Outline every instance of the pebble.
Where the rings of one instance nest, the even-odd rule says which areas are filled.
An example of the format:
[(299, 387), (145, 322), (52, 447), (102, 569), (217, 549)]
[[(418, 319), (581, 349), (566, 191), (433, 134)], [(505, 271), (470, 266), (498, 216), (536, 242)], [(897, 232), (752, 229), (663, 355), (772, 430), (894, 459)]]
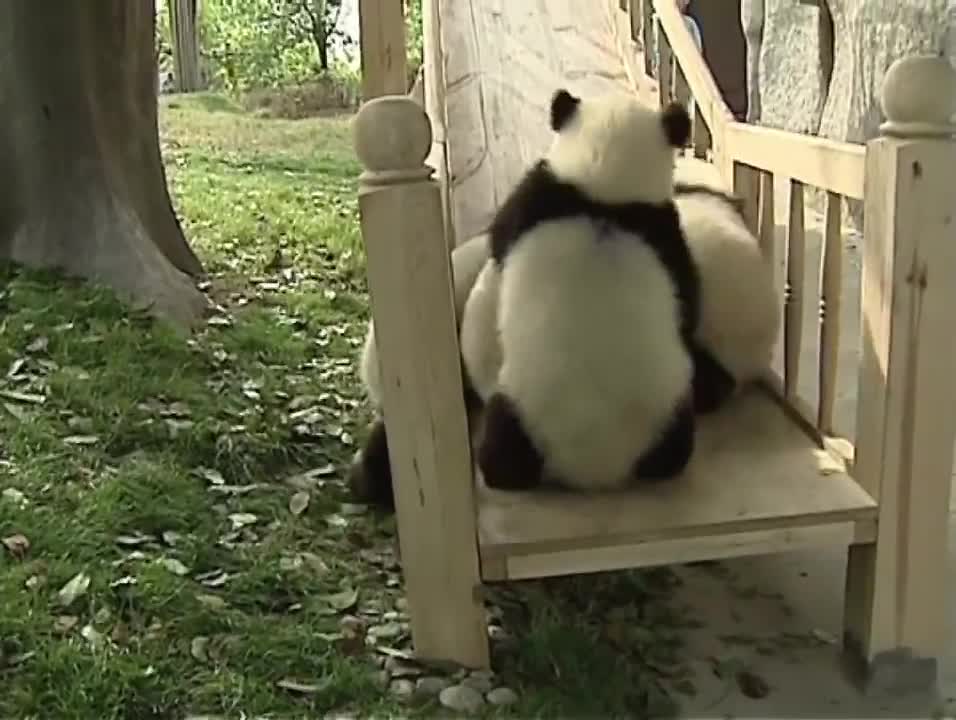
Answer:
[(444, 707), (457, 712), (474, 713), (481, 709), (484, 703), (481, 693), (474, 689), (465, 685), (453, 685), (442, 690), (439, 695), (439, 701)]
[(416, 683), (415, 694), (421, 696), (433, 696), (437, 695), (443, 690), (450, 686), (451, 682), (445, 678), (433, 676), (421, 677)]
[(482, 693), (486, 693), (492, 689), (493, 685), (491, 678), (481, 675), (473, 674), (463, 680), (461, 684), (474, 689)]
[(515, 704), (519, 699), (517, 693), (510, 688), (502, 686), (494, 689), (487, 693), (486, 698), (488, 702), (492, 705), (500, 707)]
[(415, 691), (415, 685), (412, 681), (405, 679), (397, 679), (392, 681), (389, 687), (391, 694), (397, 697), (404, 698), (411, 697)]

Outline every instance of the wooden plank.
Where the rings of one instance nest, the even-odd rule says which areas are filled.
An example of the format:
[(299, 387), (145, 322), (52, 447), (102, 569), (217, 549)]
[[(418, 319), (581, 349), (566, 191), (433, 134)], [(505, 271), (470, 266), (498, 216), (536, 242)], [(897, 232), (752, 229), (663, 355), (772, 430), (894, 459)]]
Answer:
[(686, 538), (873, 519), (876, 511), (875, 501), (846, 474), (843, 463), (822, 448), (789, 419), (766, 393), (753, 387), (736, 398), (726, 410), (701, 419), (697, 449), (687, 472), (674, 482), (650, 485), (623, 492), (590, 495), (556, 492), (501, 493), (479, 485), (479, 535), (482, 557), (513, 557)]
[(519, 580), (579, 573), (608, 571), (668, 564), (681, 564), (705, 560), (725, 559), (750, 555), (794, 551), (803, 549), (848, 546), (854, 543), (870, 541), (875, 537), (876, 527), (872, 520), (856, 522), (852, 521), (830, 522), (802, 527), (775, 528), (652, 541), (634, 544), (569, 550), (553, 553), (522, 554), (504, 558), (504, 562), (487, 564), (498, 573), (485, 576), (487, 580)]
[(671, 46), (665, 34), (659, 31), (657, 35), (658, 39), (657, 52), (658, 83), (659, 91), (659, 101), (661, 108), (673, 101), (674, 87), (674, 60)]
[(777, 174), (784, 175), (807, 185), (834, 192), (849, 198), (862, 199), (865, 158), (866, 149), (863, 145), (842, 142), (732, 121), (725, 129), (725, 140), (728, 151), (734, 160)]
[(528, 166), (547, 150), (552, 137), (548, 125), (548, 104), (555, 90), (561, 86), (583, 96), (615, 91), (634, 91), (608, 19), (608, 0), (582, 3), (578, 0), (549, 0), (545, 2), (487, 2), (483, 0), (439, 0), (445, 76), (447, 146), (452, 187), (453, 221), (458, 242), (483, 231), (498, 206)]
[(359, 0), (360, 40), (360, 63), (362, 78), (362, 96), (364, 100), (390, 94), (406, 94), (407, 82), (403, 6), (401, 0)]

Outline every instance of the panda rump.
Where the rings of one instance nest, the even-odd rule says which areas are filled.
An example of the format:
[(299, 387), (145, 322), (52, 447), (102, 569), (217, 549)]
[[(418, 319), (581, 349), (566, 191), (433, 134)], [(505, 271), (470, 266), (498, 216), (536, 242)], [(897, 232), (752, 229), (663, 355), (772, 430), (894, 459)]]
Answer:
[(672, 202), (674, 149), (685, 144), (691, 127), (686, 111), (676, 104), (662, 111), (647, 109), (629, 94), (582, 100), (561, 89), (552, 97), (551, 124), (556, 136), (549, 152), (529, 170), (496, 214), (490, 229), (491, 255), (501, 274), (498, 314), (502, 359), (497, 385), (485, 409), (484, 428), (476, 459), (488, 487), (511, 490), (528, 489), (548, 480), (572, 489), (592, 490), (618, 488), (636, 479), (662, 479), (682, 473), (694, 450), (694, 421), (690, 395), (692, 365), (690, 350), (699, 312), (699, 281)]

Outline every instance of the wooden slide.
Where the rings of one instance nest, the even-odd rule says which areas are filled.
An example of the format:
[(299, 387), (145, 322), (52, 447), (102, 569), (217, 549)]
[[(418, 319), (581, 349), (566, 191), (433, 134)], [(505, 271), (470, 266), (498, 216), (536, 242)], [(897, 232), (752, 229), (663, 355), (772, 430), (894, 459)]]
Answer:
[(552, 93), (560, 86), (583, 95), (635, 88), (635, 82), (617, 38), (618, 34), (608, 0), (436, 0), (426, 4), (425, 29), (425, 80), (426, 106), (433, 123), (435, 142), (430, 160), (444, 178), (450, 173), (451, 197), (447, 199), (457, 244), (483, 230), (494, 210), (528, 165), (543, 153), (551, 139), (546, 110)]

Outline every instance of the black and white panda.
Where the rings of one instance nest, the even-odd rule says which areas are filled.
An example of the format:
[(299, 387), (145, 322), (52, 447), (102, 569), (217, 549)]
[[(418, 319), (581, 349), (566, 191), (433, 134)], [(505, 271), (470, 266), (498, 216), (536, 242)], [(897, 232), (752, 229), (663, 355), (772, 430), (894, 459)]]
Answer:
[(741, 385), (759, 378), (770, 365), (781, 322), (781, 299), (775, 288), (773, 267), (761, 251), (757, 239), (745, 224), (741, 200), (726, 190), (715, 167), (700, 161), (680, 158), (675, 169), (675, 203), (683, 230), (700, 278), (700, 315), (696, 333), (694, 388), (695, 409), (700, 413), (712, 412), (726, 403)]
[(489, 231), (492, 257), (500, 273), (498, 316), (502, 360), (495, 387), (484, 410), (484, 426), (476, 457), (486, 486), (503, 490), (529, 489), (547, 481), (580, 491), (618, 488), (638, 479), (662, 479), (681, 474), (693, 455), (695, 424), (691, 394), (692, 362), (690, 351), (698, 313), (699, 280), (673, 202), (674, 151), (687, 141), (691, 124), (686, 109), (674, 103), (662, 111), (646, 108), (634, 95), (622, 93), (585, 100), (561, 89), (551, 98), (550, 119), (555, 136), (550, 150), (526, 174), (496, 214)]
[[(380, 372), (378, 362), (374, 324), (370, 319), (360, 360), (359, 375), (375, 413), (365, 441), (354, 457), (349, 473), (349, 484), (354, 500), (390, 509), (394, 508), (394, 500), (386, 431), (382, 411), (382, 396)], [(487, 235), (476, 235), (454, 248), (451, 253), (455, 308), (456, 316), (460, 324), (466, 300), (480, 271), (491, 255)], [(482, 399), (474, 392), (466, 370), (463, 375), (466, 409), (472, 416), (482, 405)]]

